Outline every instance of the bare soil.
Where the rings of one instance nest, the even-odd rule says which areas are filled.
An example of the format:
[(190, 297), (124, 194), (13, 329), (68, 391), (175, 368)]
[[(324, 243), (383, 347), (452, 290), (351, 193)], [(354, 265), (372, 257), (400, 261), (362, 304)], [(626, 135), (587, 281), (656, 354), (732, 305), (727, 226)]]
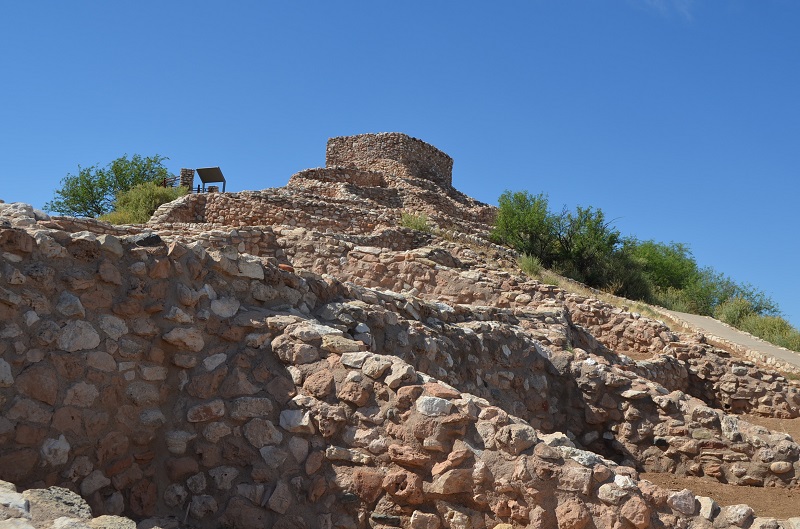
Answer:
[[(784, 519), (800, 516), (800, 488), (796, 487), (791, 489), (768, 487), (756, 487), (738, 486), (720, 483), (710, 478), (690, 477), (682, 477), (660, 473), (642, 473), (641, 478), (646, 479), (666, 489), (678, 491), (686, 488), (691, 490), (697, 495), (712, 497), (721, 506), (740, 504), (747, 504), (754, 509), (756, 516)], [(746, 415), (742, 416), (743, 420), (780, 432), (788, 433), (797, 441), (800, 437), (800, 418), (792, 419), (779, 419)]]

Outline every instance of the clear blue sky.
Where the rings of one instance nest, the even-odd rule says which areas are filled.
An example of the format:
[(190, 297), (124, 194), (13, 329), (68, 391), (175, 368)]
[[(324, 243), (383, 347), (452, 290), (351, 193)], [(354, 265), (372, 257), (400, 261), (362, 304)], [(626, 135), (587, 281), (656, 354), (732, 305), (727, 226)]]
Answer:
[(769, 293), (796, 327), (800, 324), (798, 209), (800, 144), (800, 2), (794, 0), (568, 0), (499, 2), (457, 1), (347, 1), (255, 1), (60, 1), (4, 2), (0, 24), (0, 161), (0, 199), (44, 205), (65, 175), (81, 165), (104, 164), (124, 154), (167, 155), (169, 169), (220, 165), (232, 191), (280, 186), (297, 170), (323, 165), (327, 137), (368, 132), (401, 131), (433, 144), (454, 157), (454, 186), (476, 198), (493, 204), (505, 189), (548, 193), (552, 206), (599, 206), (624, 234), (689, 244), (698, 261)]

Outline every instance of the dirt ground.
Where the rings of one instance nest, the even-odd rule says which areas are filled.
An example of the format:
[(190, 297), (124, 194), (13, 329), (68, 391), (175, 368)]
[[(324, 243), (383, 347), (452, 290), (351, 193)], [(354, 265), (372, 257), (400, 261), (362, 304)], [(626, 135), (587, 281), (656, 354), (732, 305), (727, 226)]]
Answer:
[[(670, 490), (681, 490), (685, 488), (692, 490), (696, 495), (707, 496), (712, 498), (721, 506), (746, 503), (753, 508), (757, 516), (785, 519), (792, 517), (800, 517), (800, 487), (791, 489), (735, 486), (721, 483), (709, 478), (687, 477), (680, 477), (669, 474), (643, 473), (641, 477)], [(800, 440), (800, 418), (788, 420), (750, 416), (742, 416), (743, 420), (777, 431), (787, 433), (796, 441)]]

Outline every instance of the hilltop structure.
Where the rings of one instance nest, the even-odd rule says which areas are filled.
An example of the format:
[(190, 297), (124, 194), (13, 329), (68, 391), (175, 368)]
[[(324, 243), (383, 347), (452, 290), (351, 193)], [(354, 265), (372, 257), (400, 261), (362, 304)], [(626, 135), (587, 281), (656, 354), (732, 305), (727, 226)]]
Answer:
[[(784, 418), (800, 416), (800, 392), (780, 374), (706, 344), (702, 336), (674, 333), (664, 323), (525, 277), (516, 270), (513, 253), (485, 241), (494, 210), (452, 188), (452, 158), (419, 140), (395, 133), (333, 138), (328, 142), (326, 167), (297, 172), (283, 189), (189, 195), (161, 207), (147, 225), (117, 227), (93, 220), (43, 216), (24, 204), (0, 204), (0, 477), (0, 513), (15, 527), (131, 527), (128, 516), (146, 527), (505, 529), (512, 527), (548, 528), (797, 527), (798, 520), (758, 519), (746, 504), (722, 507), (687, 490), (669, 492), (639, 477), (642, 471), (674, 473), (749, 486), (786, 488), (798, 485), (800, 447), (790, 436), (752, 425), (738, 415), (745, 412)], [(403, 212), (425, 213), (439, 235), (397, 226)]]

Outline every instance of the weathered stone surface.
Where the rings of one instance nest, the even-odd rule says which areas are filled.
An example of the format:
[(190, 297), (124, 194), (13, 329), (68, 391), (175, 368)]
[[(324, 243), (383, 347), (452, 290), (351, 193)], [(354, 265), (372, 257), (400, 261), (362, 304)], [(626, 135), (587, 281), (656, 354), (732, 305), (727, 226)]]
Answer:
[(416, 402), (416, 407), (417, 411), (426, 416), (443, 416), (449, 414), (453, 407), (452, 403), (449, 401), (441, 398), (428, 396), (420, 396)]
[(213, 313), (222, 318), (229, 318), (235, 315), (239, 309), (240, 303), (236, 298), (221, 298), (213, 300), (212, 301), (210, 306)]
[(100, 329), (105, 335), (114, 340), (118, 340), (123, 336), (129, 332), (129, 330), (124, 320), (112, 315), (101, 315), (98, 319), (98, 325)]
[(280, 514), (285, 514), (291, 505), (292, 503), (292, 496), (289, 487), (285, 481), (279, 481), (276, 486), (267, 503), (268, 508)]
[(435, 478), (432, 483), (424, 483), (424, 490), (426, 494), (445, 495), (444, 496), (471, 492), (472, 488), (472, 471), (468, 469), (453, 469)]
[(684, 515), (690, 516), (695, 514), (697, 507), (695, 495), (689, 489), (684, 489), (679, 492), (674, 492), (669, 495), (667, 502), (670, 507), (675, 510)]
[(333, 374), (327, 370), (323, 370), (312, 373), (308, 376), (303, 384), (303, 388), (314, 397), (323, 399), (328, 395), (332, 393), (335, 388)]
[(621, 488), (611, 483), (607, 483), (600, 486), (598, 490), (598, 498), (605, 503), (609, 505), (620, 505), (624, 499), (628, 496), (628, 492)]
[(201, 331), (196, 328), (187, 328), (177, 327), (162, 336), (165, 341), (180, 348), (187, 349), (193, 352), (199, 352), (204, 348), (205, 344)]
[(241, 420), (258, 417), (267, 417), (272, 413), (273, 405), (269, 399), (264, 397), (241, 397), (234, 400), (232, 404), (230, 416), (236, 420)]
[(79, 320), (77, 321), (71, 321), (58, 333), (57, 344), (60, 349), (70, 352), (75, 352), (97, 348), (100, 343), (100, 336), (91, 324), (86, 321)]
[(243, 429), (245, 437), (255, 448), (260, 448), (267, 445), (273, 445), (280, 444), (283, 439), (283, 435), (276, 428), (271, 421), (259, 418), (254, 418), (244, 425)]
[(84, 318), (86, 314), (85, 310), (78, 297), (66, 291), (62, 291), (56, 304), (56, 310), (62, 315), (68, 318), (73, 317)]
[(753, 510), (745, 504), (739, 504), (722, 507), (718, 516), (718, 520), (721, 520), (725, 523), (738, 527), (747, 527), (753, 517)]
[(558, 529), (582, 529), (588, 525), (591, 520), (591, 516), (585, 505), (578, 499), (570, 498), (556, 507), (556, 516), (558, 525)]
[(292, 433), (301, 434), (310, 434), (314, 433), (315, 429), (309, 413), (302, 410), (283, 410), (280, 415), (280, 427)]
[(410, 529), (439, 529), (441, 522), (438, 516), (434, 514), (418, 511), (414, 511), (410, 518)]
[[(438, 165), (439, 154), (401, 137), (377, 135), (374, 152), (360, 152), (359, 140), (341, 146), (353, 156), (330, 156), (355, 165), (312, 170), (295, 175), (287, 188), (262, 192), (193, 194), (161, 208), (144, 233), (141, 226), (110, 226), (90, 219), (7, 217), (0, 213), (0, 477), (26, 483), (61, 483), (85, 492), (92, 506), (110, 516), (125, 511), (143, 520), (141, 529), (162, 525), (348, 529), (365, 526), (484, 528), (748, 526), (744, 508), (721, 511), (706, 497), (693, 502), (640, 479), (632, 468), (780, 489), (795, 486), (799, 446), (786, 436), (745, 422), (746, 413), (789, 418), (800, 414), (800, 394), (788, 377), (714, 348), (707, 337), (674, 333), (662, 323), (605, 302), (527, 278), (515, 269), (515, 254), (486, 241), (495, 210), (445, 188), (421, 168)], [(432, 234), (396, 226), (402, 211), (424, 210), (437, 230)], [(385, 141), (420, 147), (398, 156), (381, 154)], [(156, 246), (136, 246), (128, 236), (141, 234)], [(779, 521), (758, 517), (751, 526), (774, 527)], [(625, 458), (620, 467), (595, 451)], [(56, 525), (84, 524), (65, 515)], [(98, 524), (128, 523), (109, 517)]]
[(68, 389), (64, 398), (64, 404), (78, 407), (87, 408), (92, 406), (99, 395), (99, 391), (95, 385), (83, 382), (79, 382)]
[(641, 497), (637, 496), (633, 496), (624, 503), (620, 510), (620, 517), (627, 521), (637, 529), (645, 529), (651, 525), (651, 509)]
[(80, 492), (83, 497), (86, 497), (103, 488), (111, 484), (111, 480), (104, 475), (101, 470), (95, 470), (87, 476), (81, 483), (80, 488)]
[(56, 404), (58, 395), (59, 385), (58, 375), (54, 369), (47, 365), (40, 364), (34, 365), (23, 371), (17, 376), (16, 383), (16, 389), (22, 394), (52, 406)]
[(0, 388), (11, 387), (14, 383), (14, 379), (10, 365), (4, 360), (0, 358)]
[(41, 448), (41, 453), (43, 461), (50, 466), (58, 466), (66, 464), (69, 458), (71, 447), (64, 436), (65, 435), (60, 435), (58, 439), (49, 438), (44, 441)]
[(199, 404), (190, 408), (187, 413), (187, 420), (192, 423), (209, 421), (219, 419), (225, 415), (225, 405), (223, 401), (218, 399), (205, 403)]
[(777, 461), (772, 463), (771, 463), (769, 467), (770, 471), (776, 474), (783, 474), (787, 473), (791, 471), (793, 467), (790, 462), (782, 461)]
[(538, 438), (535, 429), (527, 425), (519, 424), (513, 424), (502, 427), (495, 436), (496, 442), (507, 451), (512, 454), (516, 455), (529, 448), (538, 442)]
[(232, 486), (233, 482), (239, 474), (239, 472), (236, 468), (228, 466), (222, 466), (210, 470), (209, 474), (212, 478), (217, 489), (222, 490), (229, 490)]

